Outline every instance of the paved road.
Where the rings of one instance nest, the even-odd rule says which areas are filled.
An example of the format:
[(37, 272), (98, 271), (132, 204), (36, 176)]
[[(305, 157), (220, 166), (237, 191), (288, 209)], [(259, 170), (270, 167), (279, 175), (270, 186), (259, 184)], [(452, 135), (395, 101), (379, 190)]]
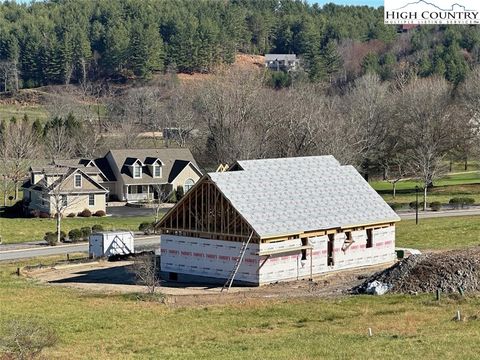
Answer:
[[(472, 208), (470, 209), (448, 210), (435, 212), (433, 211), (429, 211), (424, 212), (419, 210), (419, 219), (430, 218), (452, 217), (461, 216), (465, 216), (480, 215), (480, 208)], [(406, 220), (415, 219), (415, 212), (409, 212), (407, 213), (398, 213), (402, 220)]]
[[(44, 256), (58, 255), (70, 253), (88, 252), (88, 243), (81, 243), (83, 244), (60, 245), (52, 247), (48, 246), (14, 250), (0, 252), (0, 261), (14, 260), (37, 257)], [(147, 248), (154, 248), (159, 246), (160, 242), (159, 235), (153, 236), (144, 236), (135, 238), (135, 249), (136, 251)]]

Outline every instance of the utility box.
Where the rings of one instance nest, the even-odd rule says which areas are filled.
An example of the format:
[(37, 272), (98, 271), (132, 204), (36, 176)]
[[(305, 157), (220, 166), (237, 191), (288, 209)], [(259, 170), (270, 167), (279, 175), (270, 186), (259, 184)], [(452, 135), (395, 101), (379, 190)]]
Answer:
[(89, 238), (89, 257), (108, 257), (116, 255), (128, 255), (134, 253), (134, 237), (132, 232), (125, 231), (123, 232), (105, 232), (93, 233)]

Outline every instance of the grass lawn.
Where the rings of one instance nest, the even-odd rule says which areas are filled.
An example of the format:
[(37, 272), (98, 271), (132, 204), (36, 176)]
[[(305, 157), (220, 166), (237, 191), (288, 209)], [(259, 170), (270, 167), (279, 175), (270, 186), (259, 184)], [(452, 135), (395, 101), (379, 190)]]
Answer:
[[(470, 297), (461, 301), (445, 297), (437, 304), (433, 295), (410, 296), (390, 295), (380, 297), (364, 296), (329, 299), (267, 300), (258, 299), (241, 305), (179, 308), (174, 308), (157, 303), (135, 301), (130, 297), (112, 294), (99, 294), (54, 286), (41, 285), (12, 274), (17, 265), (0, 265), (0, 327), (12, 319), (32, 319), (56, 329), (59, 339), (55, 346), (44, 350), (43, 355), (49, 359), (253, 359), (260, 358), (264, 359), (411, 359), (478, 359), (480, 297)], [(458, 308), (466, 318), (465, 322), (452, 321)], [(372, 329), (373, 337), (367, 337), (368, 328)]]
[(396, 247), (409, 247), (424, 250), (444, 250), (449, 249), (464, 248), (469, 246), (480, 245), (480, 216), (451, 217), (439, 218), (421, 219), (421, 212), (420, 215), (420, 220), (417, 226), (414, 220), (404, 220), (397, 224), (396, 231)]
[[(17, 243), (35, 240), (41, 240), (46, 232), (50, 231), (55, 232), (55, 219), (25, 218), (0, 218), (0, 234), (4, 243)], [(138, 230), (139, 223), (154, 220), (153, 216), (151, 217), (100, 217), (82, 218), (66, 218), (62, 220), (62, 230), (67, 233), (72, 229), (99, 224), (103, 226), (105, 230)]]
[[(428, 202), (439, 201), (446, 204), (452, 197), (473, 197), (478, 204), (480, 201), (480, 172), (468, 172), (449, 175), (443, 178), (438, 180), (434, 183), (434, 187), (428, 190), (427, 198)], [(369, 183), (389, 203), (400, 203), (407, 204), (415, 200), (415, 186), (418, 185), (421, 189), (422, 183), (411, 180), (397, 182), (397, 194), (394, 200), (392, 193), (392, 185), (385, 181), (373, 181)], [(420, 188), (419, 197), (419, 201), (423, 201), (423, 193)]]
[(29, 118), (32, 122), (37, 119), (41, 120), (45, 120), (49, 117), (48, 113), (44, 107), (39, 105), (31, 105), (27, 106), (0, 104), (0, 119), (8, 120), (14, 116), (18, 119), (21, 119), (26, 113)]

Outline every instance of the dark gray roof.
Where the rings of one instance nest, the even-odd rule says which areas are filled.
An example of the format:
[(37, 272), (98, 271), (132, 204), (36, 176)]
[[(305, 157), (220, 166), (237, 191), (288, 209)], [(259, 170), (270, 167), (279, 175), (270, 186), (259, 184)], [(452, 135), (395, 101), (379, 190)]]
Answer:
[[(189, 163), (192, 163), (198, 170), (198, 166), (189, 149), (183, 148), (165, 148), (163, 149), (129, 149), (109, 150), (120, 171), (123, 180), (125, 184), (143, 184), (166, 183), (174, 179), (176, 177), (171, 178), (171, 174), (177, 174)], [(162, 160), (163, 165), (161, 178), (153, 178), (146, 166), (143, 170), (142, 178), (136, 179), (132, 176), (129, 165), (133, 164), (132, 159), (138, 159), (143, 163), (152, 158)], [(182, 163), (175, 163), (179, 160), (184, 161), (183, 166), (179, 171), (179, 168)]]
[(265, 61), (285, 60), (289, 60), (292, 61), (297, 59), (296, 55), (294, 54), (265, 54)]
[(113, 171), (110, 166), (107, 159), (104, 156), (103, 158), (99, 158), (94, 160), (96, 166), (100, 169), (107, 179), (107, 180), (111, 182), (115, 182), (116, 178)]
[(302, 232), (389, 222), (401, 220), (389, 206), (352, 166), (342, 166), (332, 157), (307, 157), (242, 161), (237, 162), (246, 170), (212, 173), (207, 174), (237, 210), (261, 237), (267, 237), (291, 234)]

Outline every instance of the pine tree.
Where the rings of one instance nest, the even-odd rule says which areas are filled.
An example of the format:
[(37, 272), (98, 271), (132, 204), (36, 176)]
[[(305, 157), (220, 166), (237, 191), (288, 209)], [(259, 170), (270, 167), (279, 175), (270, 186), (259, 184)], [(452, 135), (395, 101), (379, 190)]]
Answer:
[(325, 70), (326, 75), (330, 78), (340, 70), (342, 66), (342, 59), (337, 50), (336, 45), (331, 39), (327, 44), (323, 50), (322, 55), (322, 59)]
[(130, 36), (130, 44), (128, 50), (129, 57), (128, 62), (130, 67), (135, 75), (143, 78), (148, 77), (155, 71), (163, 70), (164, 66), (164, 58), (163, 41), (157, 29), (151, 24), (143, 24), (137, 21), (133, 23)]

